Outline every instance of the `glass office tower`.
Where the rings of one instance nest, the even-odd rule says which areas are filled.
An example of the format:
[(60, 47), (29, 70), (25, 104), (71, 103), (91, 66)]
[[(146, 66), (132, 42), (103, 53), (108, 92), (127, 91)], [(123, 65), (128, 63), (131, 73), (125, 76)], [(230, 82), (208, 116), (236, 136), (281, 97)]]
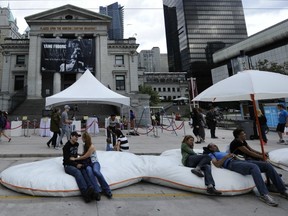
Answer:
[(212, 54), (218, 50), (243, 40), (247, 38), (247, 33), (242, 3), (242, 0), (163, 0), (166, 36), (168, 57), (169, 71), (183, 71), (187, 72), (187, 77), (195, 77), (197, 81), (197, 85), (199, 92), (212, 85), (211, 70), (213, 67)]
[(124, 31), (123, 22), (124, 18), (123, 7), (116, 2), (106, 7), (100, 6), (99, 11), (100, 14), (107, 15), (111, 17), (112, 17), (111, 25), (110, 26), (108, 30), (108, 38), (111, 40), (123, 39)]

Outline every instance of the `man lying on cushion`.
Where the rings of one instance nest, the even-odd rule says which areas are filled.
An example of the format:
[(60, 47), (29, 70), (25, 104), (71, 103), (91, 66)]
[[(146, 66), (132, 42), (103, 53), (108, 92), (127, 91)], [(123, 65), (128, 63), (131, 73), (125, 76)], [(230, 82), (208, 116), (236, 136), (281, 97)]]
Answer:
[(262, 177), (260, 172), (265, 172), (268, 178), (270, 178), (280, 193), (281, 196), (288, 199), (288, 191), (285, 186), (282, 180), (278, 174), (272, 166), (272, 165), (266, 162), (262, 162), (261, 167), (255, 164), (245, 160), (238, 160), (234, 154), (224, 152), (220, 152), (218, 146), (210, 142), (207, 147), (203, 147), (204, 151), (203, 154), (208, 154), (212, 158), (212, 162), (217, 168), (222, 167), (241, 174), (244, 175), (252, 175), (255, 184), (258, 190), (261, 195), (259, 199), (269, 205), (274, 207), (278, 207), (278, 203), (270, 196), (268, 190)]

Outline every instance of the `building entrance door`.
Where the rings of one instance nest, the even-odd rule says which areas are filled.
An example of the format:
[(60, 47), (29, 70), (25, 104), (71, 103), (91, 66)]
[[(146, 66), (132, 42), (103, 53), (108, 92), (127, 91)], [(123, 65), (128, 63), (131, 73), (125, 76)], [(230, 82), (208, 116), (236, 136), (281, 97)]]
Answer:
[(61, 91), (67, 88), (73, 84), (76, 80), (76, 75), (75, 73), (73, 74), (61, 74)]
[(53, 73), (46, 72), (42, 73), (42, 86), (41, 95), (43, 98), (53, 95), (53, 79), (54, 73)]

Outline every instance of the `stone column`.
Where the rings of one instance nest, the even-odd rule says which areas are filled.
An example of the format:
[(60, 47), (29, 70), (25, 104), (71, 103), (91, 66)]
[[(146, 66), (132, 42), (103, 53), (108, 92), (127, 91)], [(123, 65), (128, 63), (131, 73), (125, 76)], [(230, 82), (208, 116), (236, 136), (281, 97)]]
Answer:
[(3, 71), (1, 83), (1, 92), (9, 92), (9, 88), (11, 84), (10, 82), (11, 82), (15, 79), (10, 79), (11, 74), (11, 55), (9, 53), (5, 53), (3, 56)]
[(61, 76), (59, 72), (55, 72), (54, 74), (53, 81), (53, 94), (55, 94), (61, 91)]
[(40, 70), (41, 56), (41, 40), (40, 36), (38, 39), (38, 35), (30, 35), (29, 54), (28, 72), (27, 75), (27, 88), (28, 86), (27, 93), (28, 99), (33, 99), (40, 98), (41, 96), (41, 87), (42, 83)]

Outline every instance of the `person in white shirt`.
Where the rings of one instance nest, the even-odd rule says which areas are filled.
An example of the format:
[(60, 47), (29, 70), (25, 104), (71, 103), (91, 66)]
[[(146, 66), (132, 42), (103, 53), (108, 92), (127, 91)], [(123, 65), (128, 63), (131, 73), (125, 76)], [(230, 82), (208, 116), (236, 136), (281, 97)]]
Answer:
[(118, 118), (117, 119), (115, 114), (111, 114), (109, 118), (108, 117), (107, 132), (107, 138), (111, 138), (112, 135), (112, 141), (114, 147), (116, 143), (116, 139), (115, 130), (118, 128), (120, 128), (120, 122)]

